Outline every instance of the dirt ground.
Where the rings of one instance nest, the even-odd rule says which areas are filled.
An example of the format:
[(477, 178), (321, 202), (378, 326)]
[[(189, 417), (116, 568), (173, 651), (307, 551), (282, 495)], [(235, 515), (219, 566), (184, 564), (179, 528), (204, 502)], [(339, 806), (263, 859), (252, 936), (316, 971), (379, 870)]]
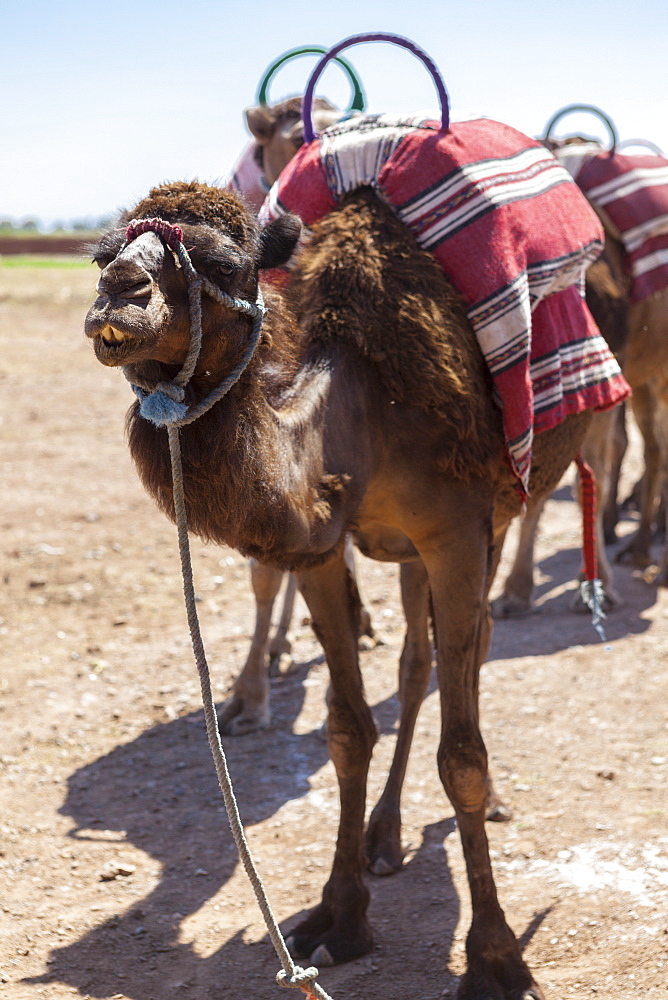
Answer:
[[(81, 333), (96, 274), (90, 269), (9, 267), (0, 264), (2, 544), (0, 731), (0, 992), (6, 1000), (80, 997), (143, 1000), (276, 997), (278, 964), (231, 840), (208, 749), (184, 613), (175, 531), (144, 496), (129, 461), (122, 429), (131, 393), (121, 374), (99, 367)], [(607, 641), (600, 642), (587, 617), (571, 613), (568, 606), (579, 561), (579, 523), (568, 480), (548, 506), (539, 547), (539, 612), (525, 620), (499, 623), (482, 681), (483, 728), (497, 785), (515, 811), (512, 822), (488, 827), (497, 881), (505, 911), (548, 998), (668, 998), (668, 597), (626, 566), (617, 568), (617, 582), (626, 604), (606, 621)], [(419, 719), (404, 797), (406, 867), (392, 878), (369, 878), (376, 949), (361, 961), (321, 972), (320, 983), (337, 1000), (435, 1000), (455, 996), (470, 912), (462, 854), (453, 814), (437, 777), (438, 701), (433, 684)], [(272, 682), (273, 727), (262, 733), (224, 741), (240, 808), (272, 905), (285, 930), (317, 901), (332, 858), (337, 816), (337, 785), (321, 738), (327, 671), (300, 604), (296, 619), (295, 672)], [(241, 556), (194, 541), (193, 556), (202, 626), (217, 700), (222, 701), (244, 660), (254, 616), (247, 569)], [(381, 731), (370, 776), (370, 803), (380, 792), (392, 751), (397, 712), (396, 667), (403, 635), (396, 570), (360, 559), (361, 584), (382, 644), (361, 654), (367, 692)], [(637, 438), (624, 473), (627, 486), (641, 468)], [(633, 514), (620, 529), (633, 531)]]

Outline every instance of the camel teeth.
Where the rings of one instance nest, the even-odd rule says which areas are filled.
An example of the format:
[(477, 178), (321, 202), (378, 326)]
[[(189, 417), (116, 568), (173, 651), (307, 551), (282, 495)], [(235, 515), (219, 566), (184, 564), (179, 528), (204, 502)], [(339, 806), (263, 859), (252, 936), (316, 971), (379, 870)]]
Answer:
[(120, 331), (117, 330), (112, 327), (107, 327), (104, 333), (103, 339), (108, 343), (112, 342), (115, 343), (123, 343), (126, 339), (124, 334)]

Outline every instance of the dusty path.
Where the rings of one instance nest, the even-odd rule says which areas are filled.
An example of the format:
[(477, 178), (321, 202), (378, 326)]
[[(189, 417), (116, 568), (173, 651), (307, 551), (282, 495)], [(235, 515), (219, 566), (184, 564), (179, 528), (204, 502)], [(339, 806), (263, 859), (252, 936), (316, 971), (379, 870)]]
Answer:
[[(183, 611), (174, 530), (143, 497), (122, 441), (129, 390), (121, 375), (98, 368), (80, 329), (94, 280), (93, 270), (8, 268), (0, 263), (2, 554), (0, 722), (0, 994), (8, 1000), (81, 996), (139, 1000), (276, 998), (277, 963), (230, 839), (207, 747)], [(618, 584), (627, 604), (607, 622), (608, 642), (600, 644), (587, 619), (568, 612), (571, 581), (578, 567), (578, 520), (566, 485), (550, 504), (540, 545), (540, 613), (524, 621), (498, 624), (482, 687), (483, 725), (498, 786), (516, 811), (512, 823), (489, 828), (501, 901), (549, 998), (665, 998), (668, 990), (668, 597), (621, 567)], [(407, 864), (394, 878), (370, 880), (376, 950), (360, 962), (323, 972), (320, 980), (336, 1000), (432, 1000), (455, 995), (469, 913), (462, 855), (449, 804), (435, 775), (438, 699), (432, 688), (420, 716), (404, 800)], [(331, 859), (336, 821), (336, 782), (319, 734), (328, 675), (308, 626), (297, 625), (296, 673), (273, 683), (273, 728), (226, 743), (242, 814), (276, 914), (287, 928), (317, 899)], [(234, 553), (194, 543), (194, 559), (202, 622), (218, 698), (222, 699), (245, 657), (253, 611), (244, 561)], [(396, 664), (403, 634), (395, 570), (361, 560), (362, 585), (384, 644), (362, 654), (366, 687), (382, 732), (371, 770), (371, 797), (378, 795), (391, 753), (396, 715)], [(628, 477), (639, 467), (637, 442)]]

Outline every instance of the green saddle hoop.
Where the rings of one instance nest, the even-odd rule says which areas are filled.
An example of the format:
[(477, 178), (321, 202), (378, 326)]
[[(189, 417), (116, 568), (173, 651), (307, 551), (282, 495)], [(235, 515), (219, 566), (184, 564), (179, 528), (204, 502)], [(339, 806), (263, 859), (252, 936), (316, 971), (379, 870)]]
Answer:
[(586, 104), (573, 104), (560, 109), (550, 120), (547, 125), (543, 137), (543, 141), (547, 141), (551, 136), (551, 132), (559, 120), (568, 114), (575, 112), (588, 112), (598, 117), (606, 126), (610, 134), (611, 142), (610, 153), (613, 153), (619, 142), (618, 133), (611, 119), (602, 111), (597, 106)]
[[(272, 78), (281, 66), (292, 59), (305, 55), (323, 55), (329, 50), (319, 46), (306, 46), (293, 49), (285, 53), (273, 62), (266, 72), (260, 84), (257, 97), (258, 105), (267, 106), (267, 96), (268, 86)], [(352, 98), (348, 111), (365, 111), (365, 96), (360, 82), (355, 71), (348, 61), (337, 56), (335, 61), (339, 63), (348, 76), (352, 87)]]

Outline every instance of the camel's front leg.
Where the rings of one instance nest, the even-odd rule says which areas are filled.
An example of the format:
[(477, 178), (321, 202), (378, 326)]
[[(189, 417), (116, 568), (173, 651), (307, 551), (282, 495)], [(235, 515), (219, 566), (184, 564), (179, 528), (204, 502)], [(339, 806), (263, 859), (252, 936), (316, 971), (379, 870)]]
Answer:
[(313, 627), (324, 649), (331, 676), (327, 725), (327, 738), (330, 755), (336, 770), (340, 794), (340, 821), (332, 872), (324, 888), (321, 903), (293, 930), (288, 939), (288, 946), (295, 957), (308, 960), (318, 966), (336, 964), (354, 959), (368, 952), (372, 946), (372, 937), (366, 914), (370, 894), (364, 882), (364, 854), (363, 835), (367, 774), (377, 730), (365, 699), (358, 661), (358, 640), (361, 605), (355, 582), (340, 551), (337, 556), (321, 567), (298, 574), (298, 584), (312, 616)]
[(268, 671), (270, 676), (277, 676), (283, 673), (289, 673), (294, 668), (291, 656), (292, 642), (289, 635), (297, 592), (297, 584), (294, 574), (289, 574), (283, 599), (283, 606), (279, 623), (269, 643), (268, 649), (269, 665)]
[(457, 513), (446, 519), (450, 526), (415, 541), (427, 568), (432, 595), (437, 638), (437, 655), (442, 722), (438, 759), (440, 777), (456, 812), (465, 858), (472, 902), (472, 922), (467, 941), (468, 969), (459, 987), (459, 1000), (525, 1000), (543, 997), (521, 955), (518, 943), (504, 916), (497, 897), (485, 829), (485, 819), (488, 788), (487, 754), (478, 723), (477, 697), (479, 664), (487, 626), (483, 622), (489, 584), (488, 571), (491, 561), (491, 500), (482, 487), (478, 495), (472, 488), (455, 505)]
[(502, 594), (490, 603), (494, 619), (518, 617), (531, 613), (534, 608), (533, 596), (534, 582), (534, 555), (535, 543), (539, 522), (547, 497), (529, 500), (526, 511), (521, 520), (518, 545), (513, 566), (505, 582)]
[(250, 559), (251, 581), (256, 603), (256, 623), (250, 649), (243, 670), (235, 682), (232, 696), (223, 707), (219, 716), (221, 732), (227, 735), (240, 735), (268, 727), (270, 720), (270, 689), (266, 663), (267, 646), (273, 607), (284, 575), (283, 571)]

